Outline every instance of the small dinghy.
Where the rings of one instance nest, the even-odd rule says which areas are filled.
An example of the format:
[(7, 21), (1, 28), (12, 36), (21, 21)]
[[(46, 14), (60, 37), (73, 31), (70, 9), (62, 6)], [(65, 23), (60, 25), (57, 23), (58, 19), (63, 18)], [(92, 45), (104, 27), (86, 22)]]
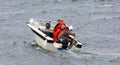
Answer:
[[(44, 22), (48, 22), (50, 21), (45, 21), (41, 20), (37, 21), (33, 19), (29, 19), (31, 20), (26, 24), (29, 26), (33, 33), (35, 37), (35, 40), (36, 44), (46, 50), (55, 51), (56, 51), (61, 48), (62, 48), (62, 43), (55, 43), (53, 40), (53, 33), (52, 29), (53, 29), (55, 25), (51, 25), (52, 23), (51, 21), (51, 24), (47, 23)], [(82, 45), (82, 43), (81, 43), (76, 39), (75, 38), (72, 40), (73, 41), (69, 43), (67, 49), (68, 50), (79, 51), (81, 49)], [(70, 36), (71, 38), (73, 37), (71, 36)]]

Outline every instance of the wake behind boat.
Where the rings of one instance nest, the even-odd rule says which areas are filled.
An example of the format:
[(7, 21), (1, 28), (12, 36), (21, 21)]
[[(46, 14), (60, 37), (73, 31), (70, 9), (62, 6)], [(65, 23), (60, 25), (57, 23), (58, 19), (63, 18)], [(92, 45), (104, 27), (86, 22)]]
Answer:
[[(49, 21), (41, 20), (37, 21), (33, 19), (29, 19), (31, 20), (26, 24), (29, 26), (33, 33), (35, 37), (35, 40), (36, 44), (44, 49), (52, 51), (56, 51), (61, 48), (62, 48), (62, 45), (64, 44), (60, 43), (55, 43), (53, 40), (53, 33), (52, 29), (53, 29), (55, 25), (54, 24), (52, 25), (48, 23), (44, 23), (46, 22), (50, 22)], [(67, 49), (67, 50), (78, 51), (79, 51), (82, 46), (82, 42), (81, 44), (75, 37), (72, 41), (73, 42), (69, 42)], [(71, 36), (70, 36), (71, 38), (73, 37)]]

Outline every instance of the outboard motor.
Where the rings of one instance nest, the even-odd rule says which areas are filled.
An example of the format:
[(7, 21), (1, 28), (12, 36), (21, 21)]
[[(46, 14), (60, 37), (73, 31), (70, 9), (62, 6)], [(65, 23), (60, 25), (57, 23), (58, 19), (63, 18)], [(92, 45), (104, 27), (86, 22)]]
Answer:
[(50, 20), (49, 23), (46, 23), (46, 29), (50, 29), (51, 25), (50, 24)]

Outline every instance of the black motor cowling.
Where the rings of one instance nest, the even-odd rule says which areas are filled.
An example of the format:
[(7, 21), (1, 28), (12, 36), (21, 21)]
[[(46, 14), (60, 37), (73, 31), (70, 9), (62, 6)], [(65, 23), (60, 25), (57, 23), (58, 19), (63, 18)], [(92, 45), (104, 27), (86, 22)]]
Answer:
[(46, 29), (50, 29), (51, 25), (50, 24), (50, 20), (49, 23), (46, 23)]

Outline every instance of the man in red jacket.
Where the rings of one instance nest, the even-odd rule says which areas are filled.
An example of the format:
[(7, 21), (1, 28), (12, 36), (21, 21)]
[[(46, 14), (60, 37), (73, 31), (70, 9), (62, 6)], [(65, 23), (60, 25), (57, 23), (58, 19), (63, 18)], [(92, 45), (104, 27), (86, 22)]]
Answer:
[(53, 38), (53, 39), (55, 43), (58, 39), (58, 36), (62, 31), (63, 30), (67, 27), (66, 26), (63, 20), (62, 19), (58, 19), (58, 23), (57, 24), (54, 28), (53, 33), (54, 31)]
[(58, 39), (58, 35), (67, 27), (65, 25), (61, 25), (61, 27), (56, 30), (53, 35), (53, 39), (55, 43)]

